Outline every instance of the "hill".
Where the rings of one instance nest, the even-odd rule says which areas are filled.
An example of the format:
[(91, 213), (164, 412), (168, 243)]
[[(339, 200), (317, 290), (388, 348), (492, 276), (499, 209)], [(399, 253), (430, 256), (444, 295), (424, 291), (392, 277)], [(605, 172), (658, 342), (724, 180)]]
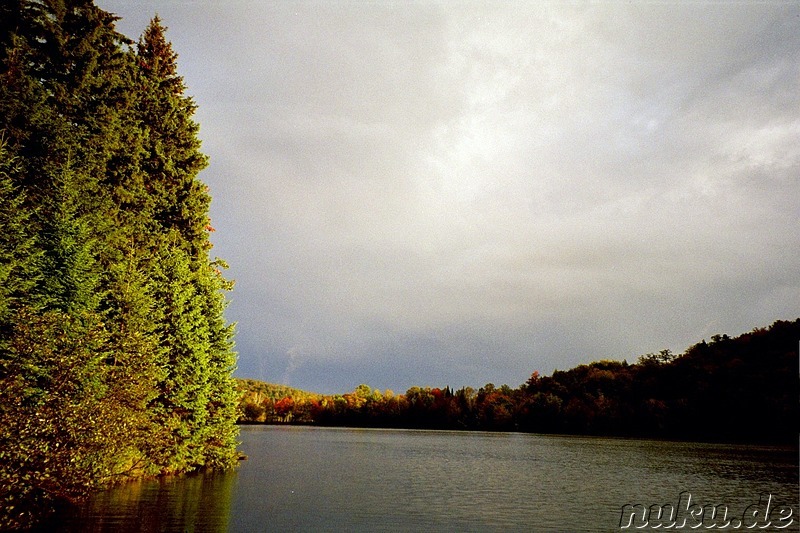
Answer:
[(625, 361), (599, 361), (543, 376), (536, 372), (520, 387), (486, 385), (477, 391), (468, 387), (460, 389), (411, 387), (404, 395), (382, 394), (363, 384), (347, 395), (324, 396), (301, 392), (281, 397), (280, 386), (271, 389), (273, 396), (264, 402), (250, 394), (243, 405), (241, 420), (377, 427), (464, 429), (631, 436), (738, 442), (777, 442), (796, 443), (799, 415), (798, 344), (800, 340), (800, 319), (792, 321), (778, 321), (767, 328), (757, 328), (734, 338), (717, 334), (688, 348), (682, 355), (665, 350), (641, 356), (633, 365)]
[(300, 406), (318, 402), (323, 399), (323, 395), (294, 388), (284, 385), (270, 383), (252, 379), (236, 378), (236, 383), (240, 396), (240, 422), (287, 422), (298, 419), (299, 409), (294, 406)]
[(253, 379), (235, 378), (237, 390), (246, 395), (261, 395), (262, 398), (277, 400), (287, 397), (302, 398), (312, 398), (321, 399), (323, 395), (294, 388), (280, 384), (275, 384)]

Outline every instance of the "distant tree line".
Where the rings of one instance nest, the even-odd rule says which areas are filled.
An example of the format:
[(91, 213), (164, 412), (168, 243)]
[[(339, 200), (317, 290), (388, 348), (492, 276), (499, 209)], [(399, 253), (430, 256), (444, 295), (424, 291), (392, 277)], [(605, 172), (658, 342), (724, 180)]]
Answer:
[(798, 373), (798, 344), (800, 340), (800, 319), (793, 321), (777, 321), (770, 328), (758, 329), (735, 338), (717, 335), (692, 346), (679, 356), (667, 350), (641, 356), (637, 362), (600, 361), (544, 376), (535, 371), (519, 388), (489, 384), (476, 390), (469, 387), (458, 389), (413, 387), (400, 396), (361, 385), (351, 393), (332, 396), (309, 395), (263, 396), (257, 404), (245, 391), (240, 406), (241, 422), (275, 422), (343, 426), (481, 430), (628, 436), (751, 442), (796, 442), (798, 431), (798, 397), (800, 393)]
[(192, 117), (196, 107), (177, 72), (176, 57), (156, 17), (136, 44), (114, 29), (116, 17), (96, 7), (92, 0), (5, 0), (0, 3), (0, 530), (28, 525), (59, 500), (76, 500), (95, 488), (137, 476), (184, 472), (204, 467), (226, 467), (235, 464), (237, 391), (233, 379), (232, 327), (222, 318), (230, 283), (222, 277), (223, 261), (209, 259), (209, 192), (196, 175), (207, 165)]
[[(239, 422), (286, 422), (296, 420), (300, 417), (299, 407), (296, 413), (294, 408), (289, 409), (285, 406), (290, 405), (294, 406), (295, 402), (299, 405), (310, 405), (314, 402), (320, 402), (324, 400), (324, 395), (308, 392), (283, 385), (266, 383), (257, 380), (236, 378), (237, 388), (239, 392)], [(309, 420), (308, 416), (302, 416), (303, 420)], [(282, 402), (278, 408), (275, 407), (278, 402)]]

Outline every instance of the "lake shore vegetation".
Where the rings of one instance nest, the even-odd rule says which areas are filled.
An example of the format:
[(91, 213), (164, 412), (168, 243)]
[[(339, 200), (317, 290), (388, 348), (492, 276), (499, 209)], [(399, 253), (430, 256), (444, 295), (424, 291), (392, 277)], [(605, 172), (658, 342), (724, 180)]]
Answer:
[(157, 16), (136, 43), (115, 30), (115, 16), (95, 6), (93, 0), (10, 0), (0, 5), (0, 529), (26, 526), (42, 516), (58, 502), (78, 500), (92, 490), (137, 477), (181, 473), (204, 468), (224, 468), (236, 465), (236, 392), (232, 374), (235, 364), (231, 325), (222, 317), (231, 283), (223, 277), (224, 262), (210, 257), (209, 191), (197, 175), (207, 165), (192, 117), (196, 107), (177, 71), (177, 57)]
[(690, 347), (681, 355), (667, 350), (643, 355), (635, 362), (602, 360), (545, 376), (536, 371), (519, 387), (487, 385), (479, 388), (412, 387), (403, 394), (374, 390), (364, 383), (348, 394), (322, 395), (301, 391), (282, 393), (283, 388), (260, 383), (260, 394), (253, 380), (240, 380), (240, 423), (285, 423), (333, 426), (511, 431), (742, 442), (772, 442), (796, 444), (798, 429), (798, 343), (800, 339), (800, 320), (780, 321), (733, 338), (717, 334)]

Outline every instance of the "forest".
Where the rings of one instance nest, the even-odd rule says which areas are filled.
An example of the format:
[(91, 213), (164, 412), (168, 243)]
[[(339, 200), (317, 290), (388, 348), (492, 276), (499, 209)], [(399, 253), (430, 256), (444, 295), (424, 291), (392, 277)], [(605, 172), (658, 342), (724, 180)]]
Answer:
[(0, 5), (0, 343), (0, 529), (26, 527), (60, 503), (75, 501), (96, 489), (134, 478), (234, 466), (238, 459), (232, 325), (222, 317), (231, 283), (223, 277), (224, 261), (210, 257), (209, 191), (197, 175), (207, 164), (193, 116), (196, 107), (177, 71), (177, 57), (157, 16), (136, 42), (115, 31), (115, 17), (87, 0), (4, 0)]
[(263, 387), (260, 393), (252, 382), (240, 381), (240, 423), (263, 422), (365, 427), (453, 429), (601, 435), (737, 442), (797, 443), (800, 384), (798, 377), (798, 345), (800, 341), (800, 321), (779, 321), (733, 338), (720, 334), (689, 347), (682, 355), (666, 350), (641, 356), (635, 363), (604, 360), (543, 376), (536, 371), (518, 388), (488, 384), (476, 390), (470, 387), (449, 388), (412, 387), (403, 394), (374, 390), (364, 383), (348, 394), (325, 396), (299, 391), (280, 395), (281, 388)]

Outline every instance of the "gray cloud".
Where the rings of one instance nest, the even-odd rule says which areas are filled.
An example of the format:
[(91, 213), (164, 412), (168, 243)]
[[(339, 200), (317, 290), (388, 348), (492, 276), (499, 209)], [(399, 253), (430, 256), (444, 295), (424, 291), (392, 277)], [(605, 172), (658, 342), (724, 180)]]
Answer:
[(253, 1), (178, 2), (102, 0), (99, 5), (124, 17), (119, 28), (136, 37), (156, 10), (166, 22), (191, 93), (196, 97), (202, 138), (213, 165), (201, 176), (212, 186), (216, 252), (230, 261), (237, 286), (228, 317), (239, 322), (240, 375), (328, 392), (349, 390), (361, 382), (402, 392), (410, 385), (481, 385), (488, 381), (518, 385), (535, 369), (546, 372), (605, 357), (636, 359), (637, 354), (668, 348), (678, 351), (717, 332), (737, 333), (799, 314), (800, 117), (799, 103), (800, 10), (795, 3), (678, 4), (564, 3), (265, 3)]

